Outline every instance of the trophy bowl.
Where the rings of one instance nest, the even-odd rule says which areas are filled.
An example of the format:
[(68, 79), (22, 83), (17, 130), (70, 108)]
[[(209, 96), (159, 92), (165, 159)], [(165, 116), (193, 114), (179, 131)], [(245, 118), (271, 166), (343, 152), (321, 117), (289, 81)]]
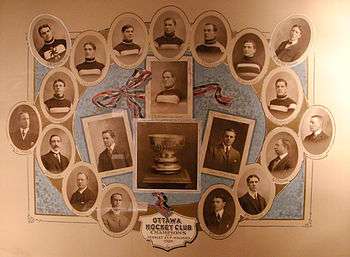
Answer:
[(172, 174), (181, 171), (181, 166), (176, 156), (176, 152), (184, 147), (185, 143), (185, 138), (183, 135), (171, 134), (152, 134), (148, 136), (150, 141), (151, 146), (155, 154), (153, 159), (154, 163), (152, 169), (156, 172), (163, 174)]

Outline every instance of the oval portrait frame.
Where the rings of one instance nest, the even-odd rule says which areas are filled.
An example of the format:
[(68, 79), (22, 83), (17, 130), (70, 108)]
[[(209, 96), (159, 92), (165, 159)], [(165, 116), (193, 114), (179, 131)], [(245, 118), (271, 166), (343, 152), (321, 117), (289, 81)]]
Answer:
[[(304, 158), (303, 150), (301, 141), (296, 132), (293, 130), (287, 127), (278, 127), (269, 132), (265, 139), (262, 149), (261, 154), (261, 165), (266, 172), (270, 174), (274, 182), (278, 184), (286, 184), (293, 180), (299, 172)], [(295, 168), (293, 170), (289, 176), (285, 178), (281, 179), (282, 178), (277, 178), (271, 174), (271, 173), (268, 168), (268, 161), (266, 160), (267, 152), (267, 148), (269, 143), (273, 138), (275, 136), (280, 133), (286, 133), (290, 135), (294, 140), (296, 144), (297, 148), (297, 152), (298, 156)]]
[[(275, 185), (272, 178), (271, 174), (265, 172), (263, 167), (259, 164), (257, 163), (253, 163), (255, 164), (250, 164), (244, 167), (243, 168), (241, 173), (240, 173), (238, 178), (234, 184), (233, 189), (235, 198), (238, 203), (238, 209), (243, 217), (246, 219), (260, 219), (266, 215), (269, 210), (270, 210), (274, 200), (276, 191)], [(241, 180), (242, 179), (246, 177), (246, 174), (251, 172), (254, 171), (254, 173), (260, 173), (260, 181), (262, 177), (262, 176), (268, 180), (268, 184), (270, 184), (269, 200), (266, 200), (267, 204), (263, 211), (261, 213), (254, 215), (245, 212), (241, 206), (238, 199), (239, 199), (238, 194), (238, 186)], [(246, 184), (245, 180), (242, 182)]]
[[(92, 30), (87, 30), (78, 35), (78, 37), (74, 39), (74, 42), (71, 53), (69, 65), (70, 65), (70, 68), (78, 81), (81, 84), (88, 87), (94, 86), (101, 82), (106, 76), (108, 72), (110, 64), (110, 56), (107, 49), (107, 44), (105, 39), (102, 34), (96, 31)], [(94, 37), (102, 43), (105, 54), (105, 66), (99, 78), (94, 81), (87, 81), (82, 78), (81, 77), (78, 73), (78, 72), (75, 66), (75, 60), (74, 60), (76, 52), (76, 49), (80, 42), (84, 37), (89, 36), (94, 36)]]
[[(227, 51), (227, 61), (229, 65), (230, 70), (235, 80), (242, 84), (246, 85), (250, 85), (258, 83), (265, 75), (267, 72), (270, 62), (270, 56), (268, 43), (262, 32), (256, 29), (252, 28), (246, 28), (237, 33), (232, 40), (230, 40)], [(232, 61), (233, 52), (237, 43), (242, 37), (246, 35), (247, 34), (253, 34), (257, 36), (259, 38), (262, 43), (265, 53), (264, 64), (261, 71), (258, 76), (251, 80), (246, 80), (240, 77), (237, 73), (234, 66), (233, 59)]]
[[(262, 89), (261, 94), (261, 101), (264, 112), (268, 119), (272, 122), (277, 125), (284, 125), (289, 123), (295, 119), (298, 115), (302, 107), (303, 103), (303, 94), (304, 96), (303, 90), (300, 79), (299, 78), (297, 74), (291, 69), (287, 67), (279, 67), (274, 69), (267, 75), (263, 81)], [(296, 83), (297, 91), (298, 89), (297, 96), (298, 94), (296, 108), (287, 118), (283, 119), (279, 119), (274, 116), (273, 115), (270, 111), (268, 107), (266, 93), (268, 87), (271, 79), (274, 75), (281, 72), (285, 72), (290, 74), (293, 79)]]
[[(299, 126), (298, 134), (301, 141), (302, 146), (303, 150), (308, 157), (315, 160), (325, 158), (330, 150), (334, 142), (335, 137), (336, 129), (335, 121), (333, 116), (329, 109), (322, 105), (311, 105), (304, 113), (301, 119)], [(328, 116), (331, 123), (332, 129), (332, 134), (331, 139), (328, 146), (327, 147), (322, 153), (318, 154), (314, 154), (310, 152), (307, 150), (302, 142), (302, 126), (305, 120), (305, 119), (308, 115), (313, 109), (320, 109), (325, 112)]]
[[(223, 14), (213, 10), (209, 10), (202, 13), (196, 18), (194, 24), (192, 25), (190, 39), (190, 49), (193, 57), (196, 61), (196, 62), (205, 67), (206, 67), (210, 68), (215, 67), (224, 62), (227, 56), (229, 44), (232, 39), (232, 32), (229, 23)], [(195, 35), (197, 31), (197, 28), (201, 21), (207, 17), (209, 16), (213, 16), (219, 19), (223, 24), (225, 28), (227, 36), (226, 43), (225, 51), (222, 55), (221, 58), (216, 61), (208, 63), (202, 60), (197, 53), (196, 49), (195, 40)]]
[[(50, 14), (40, 14), (33, 18), (30, 24), (27, 38), (30, 51), (37, 61), (43, 65), (49, 68), (52, 68), (59, 67), (65, 64), (69, 58), (72, 47), (72, 44), (70, 34), (67, 28), (62, 20), (55, 16)], [(39, 54), (34, 45), (33, 34), (36, 23), (45, 18), (50, 19), (58, 23), (64, 30), (67, 38), (65, 38), (66, 42), (66, 51), (65, 55), (62, 59), (57, 62), (49, 62), (43, 59)]]
[[(224, 239), (228, 237), (234, 232), (237, 227), (239, 220), (240, 217), (237, 205), (239, 205), (237, 198), (235, 198), (232, 188), (226, 185), (222, 184), (215, 184), (206, 189), (204, 193), (201, 196), (199, 203), (198, 202), (197, 214), (199, 221), (200, 226), (206, 234), (210, 237), (214, 239), (220, 240)], [(203, 213), (205, 201), (207, 197), (214, 189), (221, 189), (225, 190), (231, 195), (235, 210), (235, 216), (231, 227), (226, 233), (222, 234), (216, 234), (210, 231), (208, 227), (206, 226), (204, 217)]]
[[(44, 128), (40, 136), (38, 142), (39, 140), (38, 146), (36, 149), (36, 158), (40, 168), (43, 173), (47, 176), (51, 178), (56, 179), (63, 178), (68, 171), (72, 166), (74, 164), (75, 158), (75, 149), (76, 151), (74, 140), (72, 135), (70, 131), (65, 127), (61, 125), (55, 124), (50, 124)], [(69, 163), (65, 170), (60, 173), (56, 174), (49, 171), (45, 168), (41, 160), (41, 148), (42, 142), (48, 132), (53, 129), (59, 129), (64, 132), (67, 136), (70, 142), (71, 146), (70, 148), (71, 152), (71, 156), (69, 160)]]
[[(79, 216), (90, 216), (92, 212), (96, 209), (97, 205), (98, 204), (102, 189), (102, 184), (99, 177), (98, 177), (95, 169), (91, 164), (81, 161), (77, 163), (76, 163), (70, 168), (66, 174), (63, 179), (62, 186), (62, 194), (67, 207), (68, 207), (70, 211)], [(94, 204), (88, 211), (84, 212), (79, 211), (77, 210), (71, 205), (67, 195), (67, 184), (70, 176), (74, 170), (79, 167), (84, 167), (92, 171), (96, 179), (98, 188), (97, 193), (96, 199)]]
[[(153, 15), (150, 26), (149, 35), (149, 44), (152, 51), (155, 57), (162, 61), (176, 61), (180, 59), (185, 53), (188, 47), (190, 40), (190, 24), (188, 18), (183, 10), (173, 5), (168, 5), (157, 10), (155, 14)], [(181, 18), (184, 24), (186, 37), (184, 41), (183, 45), (179, 51), (179, 53), (173, 57), (168, 57), (161, 55), (155, 46), (153, 37), (154, 27), (160, 15), (168, 11), (172, 11), (178, 14)]]
[[(135, 225), (137, 221), (138, 215), (138, 207), (136, 198), (133, 192), (127, 185), (119, 183), (114, 183), (116, 184), (111, 184), (105, 187), (102, 192), (101, 196), (99, 200), (97, 211), (97, 219), (101, 229), (108, 235), (112, 237), (118, 238), (122, 237), (126, 235), (132, 230)], [(109, 192), (116, 188), (120, 188), (128, 193), (129, 196), (131, 200), (132, 210), (132, 217), (129, 224), (128, 225), (123, 231), (119, 232), (113, 232), (108, 229), (104, 224), (102, 218), (101, 208), (102, 204), (103, 201), (108, 192)]]
[[(273, 30), (271, 36), (270, 44), (269, 45), (271, 56), (275, 63), (280, 66), (288, 66), (290, 67), (295, 66), (303, 62), (306, 58), (313, 43), (314, 31), (311, 20), (306, 16), (304, 15), (299, 15), (301, 14), (295, 15), (295, 14), (287, 17), (283, 20), (278, 23)], [(283, 24), (292, 19), (302, 19), (308, 24), (310, 31), (310, 37), (309, 42), (306, 48), (301, 56), (297, 59), (291, 62), (285, 62), (280, 60), (277, 56), (275, 52), (275, 49), (273, 49), (273, 44), (275, 41), (276, 34), (277, 34)]]
[[(42, 124), (41, 117), (36, 106), (32, 103), (27, 101), (22, 101), (17, 103), (11, 108), (7, 120), (6, 129), (7, 137), (10, 144), (13, 148), (13, 151), (18, 154), (29, 154), (33, 152), (33, 150), (38, 144), (42, 129)], [(30, 107), (34, 112), (36, 115), (38, 119), (38, 128), (39, 126), (38, 133), (38, 137), (34, 145), (30, 148), (26, 150), (23, 150), (17, 147), (12, 140), (10, 134), (11, 134), (9, 130), (10, 123), (10, 119), (14, 111), (21, 105), (26, 105)]]
[[(145, 59), (147, 55), (149, 46), (149, 37), (147, 29), (143, 20), (136, 14), (128, 12), (119, 15), (115, 18), (110, 27), (107, 40), (107, 47), (108, 53), (115, 63), (119, 66), (126, 69), (130, 69), (135, 68), (141, 64)], [(131, 18), (135, 20), (140, 26), (142, 30), (144, 33), (144, 44), (141, 48), (142, 53), (141, 54), (137, 60), (137, 61), (132, 64), (129, 65), (124, 63), (117, 58), (113, 52), (113, 48), (112, 41), (115, 31), (116, 27), (123, 18)]]
[[(79, 94), (78, 85), (76, 79), (74, 75), (68, 68), (64, 67), (59, 67), (49, 71), (45, 76), (40, 86), (39, 99), (41, 109), (44, 115), (50, 122), (57, 123), (62, 123), (69, 119), (75, 111), (78, 101)], [(72, 102), (70, 111), (64, 116), (61, 118), (56, 118), (50, 115), (45, 105), (44, 100), (44, 92), (46, 84), (50, 77), (54, 75), (54, 74), (60, 72), (64, 73), (68, 75), (72, 82), (73, 89), (74, 93), (73, 101)]]

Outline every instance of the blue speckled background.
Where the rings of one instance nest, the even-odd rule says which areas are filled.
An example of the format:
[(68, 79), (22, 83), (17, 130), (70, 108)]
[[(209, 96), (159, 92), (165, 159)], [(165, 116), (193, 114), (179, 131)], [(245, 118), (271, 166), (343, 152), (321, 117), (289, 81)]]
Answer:
[[(194, 62), (193, 67), (194, 74), (193, 81), (195, 87), (204, 84), (212, 82), (218, 83), (222, 86), (224, 94), (233, 96), (234, 100), (230, 107), (226, 107), (217, 103), (214, 97), (210, 95), (198, 97), (194, 97), (194, 118), (199, 121), (204, 133), (208, 110), (212, 110), (245, 117), (256, 120), (253, 136), (248, 158), (248, 163), (254, 163), (260, 152), (263, 142), (265, 134), (265, 118), (261, 104), (253, 89), (248, 86), (242, 86), (234, 80), (227, 65), (222, 64), (215, 68), (206, 68)], [(84, 93), (80, 97), (74, 117), (74, 123), (73, 134), (77, 148), (83, 161), (90, 162), (83, 132), (81, 118), (113, 111), (103, 108), (99, 108), (92, 104), (91, 99), (96, 93), (115, 87), (122, 86), (133, 72), (133, 70), (122, 69), (113, 63), (109, 69), (106, 78), (96, 86), (87, 88)], [(302, 219), (304, 206), (304, 186), (305, 166), (303, 165), (297, 177), (278, 194), (275, 199), (272, 207), (264, 219)], [(35, 164), (35, 173), (36, 213), (50, 215), (74, 215), (65, 205), (63, 198), (58, 190), (52, 186), (50, 182), (41, 171), (39, 165)], [(201, 193), (169, 193), (167, 194), (170, 205), (198, 202), (201, 194), (211, 185), (221, 183), (228, 185), (232, 185), (232, 180), (226, 179), (204, 174), (201, 174)], [(120, 175), (108, 177), (103, 179), (103, 183), (107, 185), (113, 183), (121, 183), (126, 184), (132, 187), (132, 173), (129, 173)], [(41, 81), (49, 69), (36, 62), (35, 65), (35, 91), (36, 95), (39, 93)], [(307, 79), (306, 62), (292, 68), (298, 75), (301, 81), (305, 94), (307, 89)], [(136, 197), (138, 201), (153, 203), (154, 199), (150, 193), (136, 193)], [(120, 100), (118, 104), (117, 109), (127, 109), (125, 98)], [(145, 67), (143, 62), (139, 67)], [(139, 102), (142, 107), (144, 107), (143, 102)]]

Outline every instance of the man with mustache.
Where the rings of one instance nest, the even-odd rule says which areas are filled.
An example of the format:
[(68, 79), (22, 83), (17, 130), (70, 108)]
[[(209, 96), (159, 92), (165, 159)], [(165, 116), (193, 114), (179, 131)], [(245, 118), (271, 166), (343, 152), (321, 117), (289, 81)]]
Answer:
[(52, 173), (57, 174), (58, 174), (64, 171), (67, 167), (69, 163), (69, 159), (61, 153), (61, 150), (62, 140), (60, 136), (56, 134), (52, 134), (54, 135), (51, 135), (49, 140), (50, 146), (50, 151), (44, 155), (41, 156), (41, 160), (46, 170), (47, 170)]
[(291, 144), (288, 139), (280, 138), (282, 139), (278, 139), (274, 146), (274, 150), (277, 156), (277, 157), (270, 161), (268, 168), (271, 172), (280, 171), (284, 171), (286, 172), (292, 169), (293, 169), (294, 164), (293, 166), (289, 153), (291, 148)]

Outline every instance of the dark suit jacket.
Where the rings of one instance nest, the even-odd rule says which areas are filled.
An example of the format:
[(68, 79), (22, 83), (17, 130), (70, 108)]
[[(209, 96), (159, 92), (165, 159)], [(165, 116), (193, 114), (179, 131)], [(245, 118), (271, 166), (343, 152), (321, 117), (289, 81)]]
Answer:
[(326, 150), (330, 143), (331, 139), (331, 137), (326, 134), (322, 131), (320, 134), (315, 137), (313, 134), (311, 134), (305, 137), (303, 141), (303, 144), (306, 149), (307, 150), (313, 154), (320, 154), (324, 151)]
[(69, 159), (60, 153), (60, 163), (58, 159), (58, 157), (57, 159), (52, 151), (49, 151), (48, 153), (40, 157), (45, 168), (49, 171), (57, 174), (65, 170), (67, 167), (69, 163)]
[(221, 143), (213, 147), (210, 147), (209, 150), (206, 155), (204, 166), (208, 168), (212, 168), (213, 169), (232, 173), (237, 174), (239, 171), (240, 164), (241, 160), (241, 156), (239, 152), (231, 146), (229, 151), (227, 155), (225, 152), (224, 147), (222, 143)]
[(289, 155), (287, 155), (277, 163), (278, 164), (274, 166), (275, 162), (277, 162), (279, 158), (277, 156), (275, 159), (271, 160), (269, 164), (268, 169), (273, 172), (274, 171), (287, 171), (294, 168), (291, 160)]
[(87, 211), (93, 206), (96, 200), (96, 195), (88, 188), (87, 188), (82, 192), (84, 193), (80, 193), (78, 189), (71, 197), (70, 202), (74, 209), (75, 209), (82, 212)]
[(247, 213), (252, 215), (256, 215), (262, 212), (266, 207), (266, 205), (267, 205), (265, 200), (261, 195), (257, 194), (257, 199), (252, 198), (248, 192), (246, 194), (239, 198), (239, 202), (243, 210)]
[(108, 149), (106, 149), (99, 155), (98, 164), (98, 172), (102, 172), (117, 169), (131, 166), (132, 161), (128, 154), (125, 152), (118, 152), (117, 150), (117, 146), (115, 146), (112, 155), (109, 153)]
[(329, 136), (322, 131), (319, 135), (315, 136), (312, 134), (309, 135), (305, 137), (304, 141), (306, 142), (317, 143), (324, 141), (329, 140)]
[(117, 233), (122, 231), (126, 229), (130, 222), (128, 218), (122, 213), (118, 214), (120, 215), (115, 215), (112, 210), (107, 211), (102, 217), (103, 222), (108, 229), (113, 232)]
[(38, 138), (38, 134), (30, 130), (32, 129), (29, 129), (24, 139), (22, 139), (22, 137), (20, 129), (19, 128), (14, 132), (9, 134), (12, 140), (12, 141), (16, 147), (22, 150), (27, 150), (33, 147), (36, 142)]
[(220, 220), (218, 220), (214, 211), (210, 212), (209, 215), (204, 217), (205, 218), (205, 222), (208, 228), (212, 233), (217, 234), (223, 234), (227, 232), (232, 226), (234, 219), (233, 215), (227, 212), (228, 211), (224, 209), (223, 215), (222, 216)]
[(304, 48), (300, 42), (300, 40), (295, 44), (289, 47), (290, 48), (285, 48), (289, 41), (287, 40), (288, 41), (283, 41), (276, 50), (275, 52), (277, 56), (281, 61), (288, 62), (292, 62), (298, 59), (303, 54), (304, 50)]

